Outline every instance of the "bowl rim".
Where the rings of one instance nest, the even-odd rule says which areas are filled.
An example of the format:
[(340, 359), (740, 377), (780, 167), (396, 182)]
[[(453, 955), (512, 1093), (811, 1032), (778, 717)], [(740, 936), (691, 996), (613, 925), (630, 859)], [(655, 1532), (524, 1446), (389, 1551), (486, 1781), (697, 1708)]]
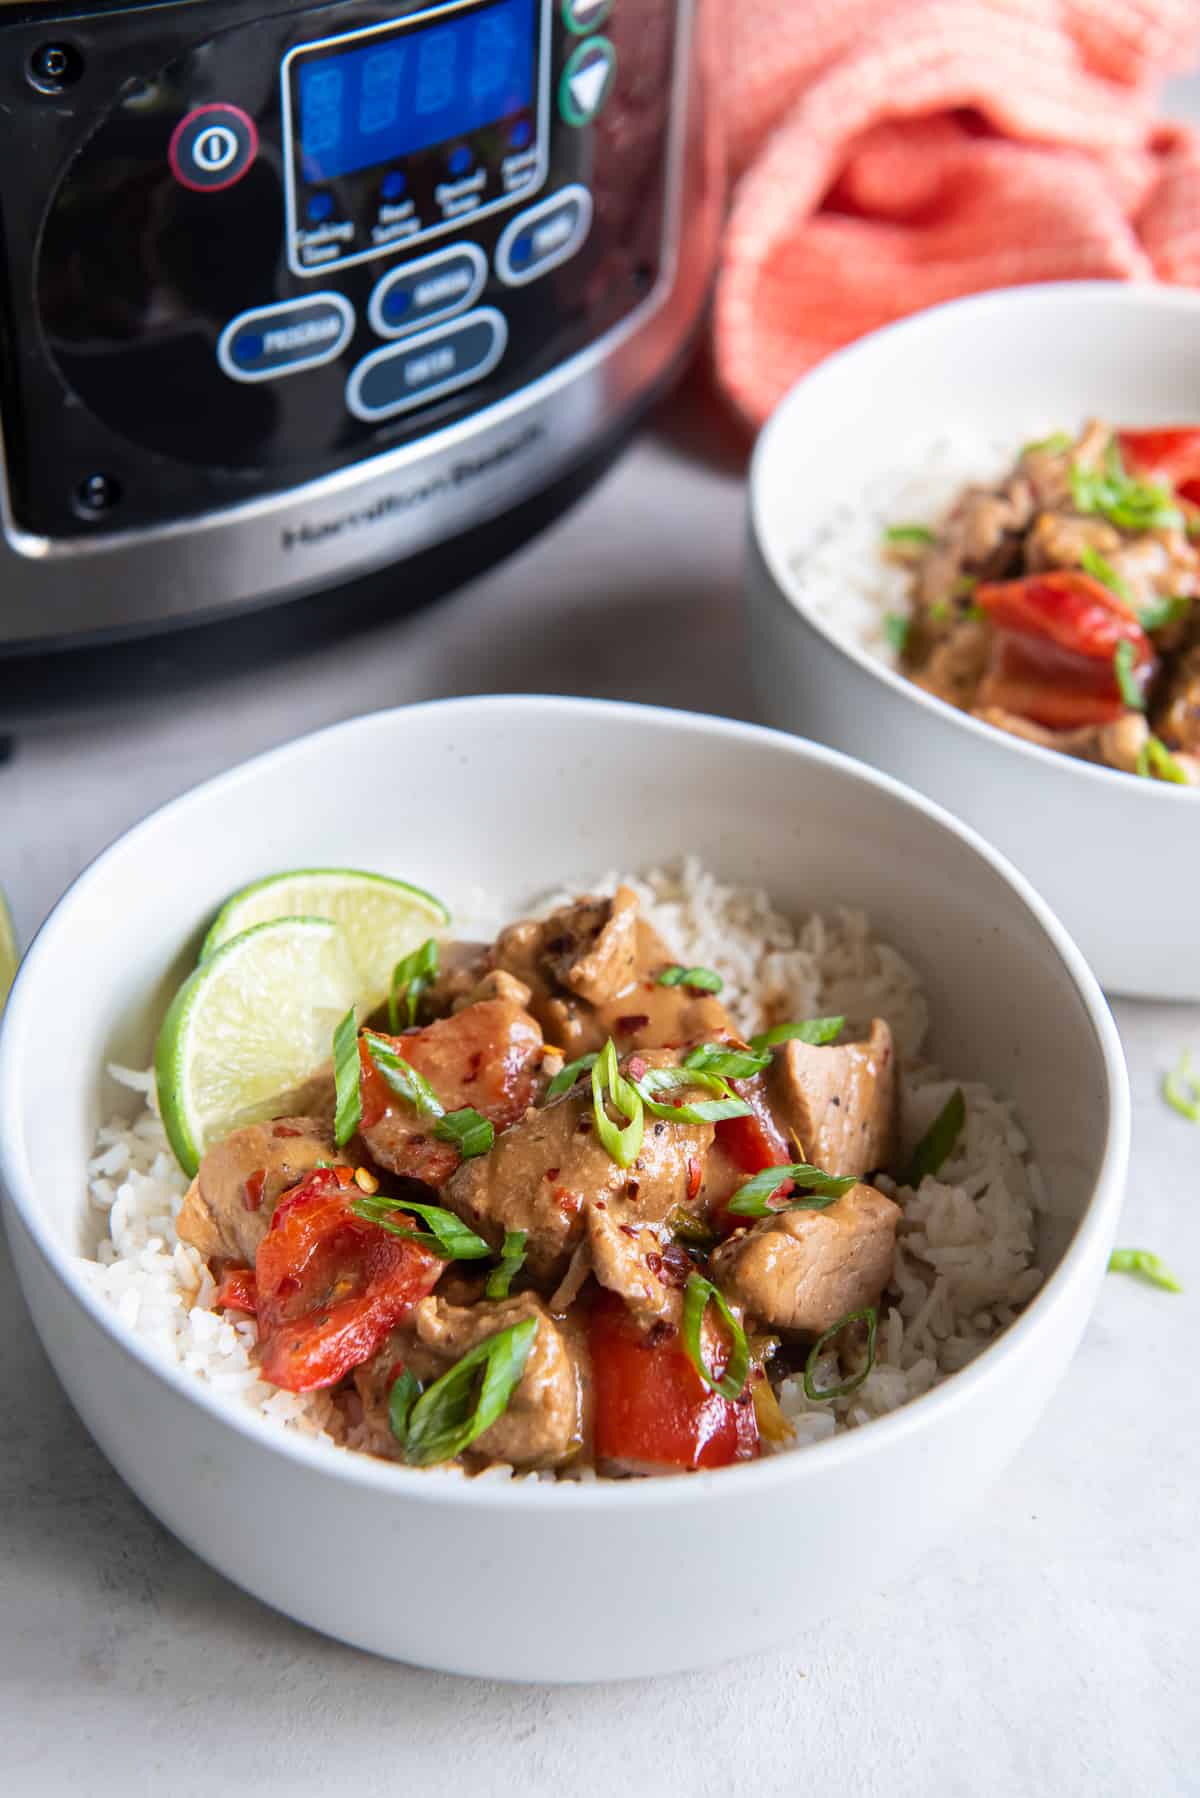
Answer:
[[(1096, 1248), (1110, 1239), (1123, 1198), (1131, 1133), (1131, 1098), (1117, 1026), (1083, 955), (1045, 901), (1003, 855), (943, 808), (848, 755), (767, 727), (709, 715), (615, 701), (542, 695), (490, 695), (443, 699), (368, 713), (301, 735), (189, 788), (120, 834), (81, 871), (46, 917), (23, 960), (0, 1026), (0, 1190), (48, 1273), (99, 1330), (155, 1380), (252, 1444), (289, 1459), (298, 1467), (396, 1498), (486, 1509), (566, 1504), (587, 1511), (704, 1503), (731, 1478), (743, 1481), (747, 1501), (830, 1466), (887, 1451), (888, 1443), (918, 1431), (936, 1429), (940, 1417), (985, 1395), (1000, 1375), (1003, 1359), (1051, 1332), (1055, 1320), (1079, 1301), (1078, 1291)], [(168, 1362), (124, 1324), (81, 1274), (82, 1259), (62, 1249), (39, 1211), (35, 1174), (26, 1157), (22, 1116), (25, 1063), (20, 1051), (27, 1018), (34, 1017), (42, 971), (52, 960), (56, 935), (111, 859), (150, 836), (164, 819), (258, 778), (316, 739), (338, 749), (402, 716), (441, 724), (472, 713), (517, 722), (513, 713), (571, 720), (583, 713), (615, 728), (646, 720), (675, 733), (766, 746), (799, 762), (827, 768), (881, 793), (894, 804), (921, 814), (969, 848), (996, 872), (1039, 926), (1066, 969), (1091, 1027), (1105, 1085), (1106, 1127), (1097, 1179), (1059, 1263), (1019, 1316), (964, 1369), (870, 1425), (743, 1465), (635, 1481), (470, 1478), (387, 1462), (290, 1431), (217, 1393), (194, 1374)]]
[(825, 400), (825, 386), (833, 387), (862, 360), (866, 362), (892, 348), (901, 352), (907, 340), (935, 335), (944, 318), (977, 315), (983, 327), (992, 313), (1011, 310), (1037, 312), (1044, 308), (1115, 307), (1191, 315), (1200, 326), (1200, 291), (1108, 281), (1058, 281), (1001, 289), (950, 299), (878, 328), (825, 358), (818, 366), (800, 378), (778, 402), (756, 440), (748, 475), (748, 514), (750, 533), (769, 574), (777, 597), (794, 617), (805, 624), (844, 658), (951, 729), (961, 729), (982, 746), (1032, 760), (1032, 768), (1053, 769), (1061, 776), (1142, 793), (1142, 803), (1174, 805), (1195, 803), (1200, 789), (1157, 780), (1142, 781), (1135, 790), (1125, 772), (1081, 760), (997, 729), (924, 690), (854, 641), (836, 635), (809, 603), (800, 576), (788, 561), (788, 550), (764, 518), (765, 465), (786, 453), (786, 442), (793, 429), (793, 415)]

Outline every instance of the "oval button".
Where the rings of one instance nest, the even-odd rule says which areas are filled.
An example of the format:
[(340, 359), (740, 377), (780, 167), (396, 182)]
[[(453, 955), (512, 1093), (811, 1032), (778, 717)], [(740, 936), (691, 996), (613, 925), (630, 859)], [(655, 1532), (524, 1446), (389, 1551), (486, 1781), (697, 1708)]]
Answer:
[(226, 325), (218, 341), (217, 356), (222, 372), (241, 383), (267, 380), (323, 364), (335, 358), (347, 344), (354, 329), (354, 312), (348, 301), (338, 293), (326, 292), (279, 304), (252, 309), (237, 316)]
[(487, 279), (487, 260), (482, 250), (475, 244), (464, 243), (405, 265), (392, 271), (377, 284), (371, 296), (368, 315), (373, 329), (381, 336), (397, 337), (469, 308), (479, 296)]
[(370, 423), (390, 417), (486, 377), (499, 361), (507, 343), (507, 324), (502, 314), (489, 307), (399, 344), (374, 351), (354, 368), (347, 383), (346, 403), (353, 416)]
[(502, 232), (495, 251), (496, 270), (502, 281), (509, 286), (520, 286), (537, 279), (575, 254), (586, 238), (592, 221), (593, 205), (590, 192), (584, 186), (572, 185), (516, 216)]

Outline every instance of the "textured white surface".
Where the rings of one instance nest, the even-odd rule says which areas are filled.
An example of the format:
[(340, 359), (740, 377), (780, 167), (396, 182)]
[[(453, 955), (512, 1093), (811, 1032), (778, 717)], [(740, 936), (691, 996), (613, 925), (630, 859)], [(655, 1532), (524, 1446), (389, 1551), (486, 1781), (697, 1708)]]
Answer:
[[(0, 1719), (6, 1793), (48, 1795), (147, 1790), (153, 1773), (190, 1798), (227, 1782), (263, 1793), (328, 1790), (373, 1795), (467, 1787), (475, 1798), (514, 1793), (695, 1798), (883, 1790), (896, 1794), (1176, 1794), (1200, 1792), (1198, 1440), (1194, 1369), (1200, 1282), (1199, 1133), (1162, 1105), (1158, 1077), (1187, 1041), (1200, 1048), (1200, 1009), (1124, 1004), (1117, 1011), (1135, 1073), (1134, 1175), (1121, 1240), (1166, 1254), (1189, 1288), (1182, 1298), (1110, 1278), (1078, 1358), (1025, 1454), (939, 1555), (834, 1628), (809, 1633), (798, 1594), (795, 1644), (785, 1653), (646, 1685), (557, 1690), (480, 1685), (382, 1663), (314, 1636), (249, 1600), (199, 1563), (139, 1507), (80, 1429), (32, 1336), (6, 1257), (0, 1260)], [(454, 691), (526, 687), (629, 696), (751, 715), (737, 629), (741, 487), (644, 441), (577, 512), (521, 556), (435, 611), (277, 671), (23, 743), (0, 775), (0, 854), (23, 939), (87, 857), (152, 805), (260, 747), (352, 711)], [(779, 1517), (778, 1529), (820, 1529), (820, 1518)]]

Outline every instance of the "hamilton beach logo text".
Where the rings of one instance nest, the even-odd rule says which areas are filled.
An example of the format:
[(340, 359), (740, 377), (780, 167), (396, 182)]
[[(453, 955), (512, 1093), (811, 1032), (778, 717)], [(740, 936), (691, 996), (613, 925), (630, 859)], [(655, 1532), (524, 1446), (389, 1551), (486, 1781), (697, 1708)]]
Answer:
[(545, 433), (542, 425), (530, 424), (519, 435), (503, 441), (485, 453), (473, 458), (459, 458), (444, 472), (407, 488), (383, 495), (371, 504), (319, 522), (307, 523), (283, 531), (281, 541), (284, 550), (318, 545), (346, 532), (378, 524), (455, 490), (495, 469), (532, 446)]

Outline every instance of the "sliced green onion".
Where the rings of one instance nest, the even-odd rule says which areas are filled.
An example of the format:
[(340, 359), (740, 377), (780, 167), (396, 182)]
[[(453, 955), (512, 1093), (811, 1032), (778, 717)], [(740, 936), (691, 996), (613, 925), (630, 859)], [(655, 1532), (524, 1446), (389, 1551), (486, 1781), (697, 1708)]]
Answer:
[(702, 1044), (690, 1051), (682, 1064), (684, 1068), (703, 1071), (729, 1079), (750, 1077), (760, 1072), (770, 1064), (769, 1054), (747, 1052), (719, 1044)]
[(1109, 443), (1102, 470), (1086, 469), (1073, 462), (1069, 470), (1073, 501), (1077, 512), (1101, 515), (1120, 529), (1140, 531), (1181, 524), (1181, 515), (1166, 488), (1132, 479), (1126, 472), (1115, 437)]
[(336, 1105), (334, 1125), (335, 1142), (340, 1148), (355, 1134), (361, 1121), (360, 1062), (357, 1027), (354, 1008), (352, 1006), (336, 1027), (333, 1039), (333, 1055), (336, 1097)]
[(1117, 1249), (1112, 1252), (1107, 1271), (1132, 1274), (1159, 1288), (1179, 1294), (1185, 1290), (1160, 1257), (1149, 1251), (1136, 1249)]
[(419, 999), (437, 974), (439, 963), (439, 946), (436, 939), (430, 938), (408, 955), (397, 962), (392, 972), (388, 997), (389, 1028), (393, 1035), (399, 1032), (399, 1005), (402, 997), (405, 1002), (408, 1026), (412, 1026), (416, 1020)]
[(902, 654), (906, 648), (912, 620), (907, 616), (890, 612), (884, 615), (883, 625), (885, 638), (889, 644), (898, 654)]
[(916, 1146), (910, 1164), (900, 1183), (915, 1189), (927, 1175), (934, 1175), (939, 1171), (956, 1144), (964, 1126), (966, 1114), (965, 1100), (961, 1088), (956, 1088)]
[(1072, 447), (1073, 439), (1065, 432), (1058, 431), (1050, 434), (1043, 439), (1030, 441), (1023, 445), (1020, 454), (1024, 456), (1041, 453), (1062, 454)]
[[(685, 1067), (651, 1068), (635, 1085), (647, 1113), (675, 1124), (701, 1124), (750, 1114), (752, 1109), (748, 1103), (732, 1094), (724, 1079), (717, 1075)], [(654, 1099), (654, 1092), (682, 1087), (712, 1091), (719, 1096), (712, 1100), (695, 1103), (667, 1104)]]
[(1090, 545), (1085, 544), (1080, 552), (1080, 563), (1083, 570), (1128, 604), (1132, 604), (1130, 592), (1126, 582), (1106, 559)]
[(786, 1041), (796, 1040), (815, 1046), (821, 1046), (834, 1041), (844, 1027), (846, 1020), (844, 1016), (816, 1018), (780, 1024), (749, 1039), (751, 1049), (757, 1053), (762, 1053)]
[[(857, 1389), (866, 1379), (874, 1367), (878, 1313), (876, 1307), (868, 1307), (847, 1314), (822, 1334), (813, 1346), (806, 1361), (803, 1377), (803, 1389), (810, 1402), (820, 1402), (844, 1396)], [(826, 1345), (848, 1327), (864, 1321), (867, 1326), (866, 1362), (860, 1370), (839, 1384), (817, 1389), (814, 1379), (817, 1364)]]
[(705, 1249), (712, 1247), (718, 1240), (717, 1233), (692, 1211), (681, 1205), (675, 1207), (667, 1216), (666, 1227), (672, 1238), (690, 1247)]
[(929, 621), (937, 624), (948, 622), (953, 614), (951, 604), (947, 601), (937, 601), (928, 608), (927, 615)]
[[(689, 1276), (683, 1300), (682, 1336), (685, 1349), (701, 1379), (708, 1388), (729, 1400), (736, 1400), (744, 1390), (749, 1369), (749, 1352), (745, 1333), (719, 1289), (699, 1274), (694, 1273)], [(719, 1378), (711, 1371), (704, 1357), (702, 1338), (703, 1319), (709, 1303), (714, 1304), (730, 1335), (729, 1358), (723, 1375)]]
[[(624, 1168), (630, 1166), (640, 1153), (644, 1132), (644, 1106), (642, 1096), (635, 1086), (621, 1076), (614, 1042), (610, 1037), (591, 1070), (591, 1081), (594, 1119), (598, 1137), (611, 1158)], [(607, 1107), (609, 1101), (627, 1122), (619, 1128), (608, 1116)]]
[(505, 1231), (500, 1261), (489, 1275), (485, 1289), (485, 1297), (492, 1300), (504, 1299), (509, 1296), (512, 1278), (524, 1263), (526, 1253), (527, 1231)]
[(724, 984), (722, 977), (713, 970), (700, 966), (686, 968), (678, 964), (673, 964), (658, 974), (656, 984), (667, 987), (682, 986), (720, 994)]
[[(820, 1210), (828, 1207), (858, 1183), (855, 1176), (835, 1176), (804, 1162), (770, 1167), (753, 1176), (741, 1185), (726, 1207), (734, 1216), (760, 1218), (791, 1210)], [(804, 1189), (806, 1196), (773, 1205), (769, 1202), (785, 1182)]]
[(1192, 603), (1190, 596), (1174, 595), (1156, 598), (1138, 611), (1138, 619), (1144, 631), (1153, 632), (1179, 621), (1189, 613)]
[(980, 581), (978, 576), (966, 574), (961, 574), (956, 577), (953, 586), (952, 593), (954, 598), (962, 598), (969, 597), (975, 590)]
[(425, 1390), (413, 1406), (408, 1422), (405, 1457), (410, 1465), (426, 1466), (456, 1458), (504, 1414), (520, 1381), (538, 1329), (539, 1319), (531, 1316), (481, 1341)]
[(1144, 696), (1133, 675), (1134, 661), (1134, 648), (1130, 641), (1123, 639), (1117, 646), (1113, 656), (1113, 666), (1114, 674), (1123, 702), (1133, 710), (1144, 711), (1146, 702)]
[(1193, 1072), (1191, 1052), (1185, 1049), (1176, 1065), (1164, 1078), (1163, 1093), (1167, 1103), (1182, 1116), (1194, 1123), (1200, 1123), (1200, 1078)]
[(407, 1367), (392, 1384), (388, 1398), (388, 1413), (391, 1430), (399, 1444), (404, 1447), (407, 1441), (410, 1416), (415, 1401), (420, 1397), (422, 1388), (419, 1382)]
[[(364, 1220), (378, 1225), (393, 1235), (415, 1242), (446, 1260), (477, 1260), (489, 1257), (493, 1252), (488, 1243), (467, 1227), (456, 1214), (440, 1206), (373, 1195), (359, 1198), (350, 1206), (353, 1213)], [(417, 1214), (428, 1226), (428, 1231), (415, 1231), (394, 1221), (396, 1212)]]
[(442, 1116), (435, 1125), (432, 1133), (435, 1138), (456, 1144), (464, 1161), (487, 1153), (494, 1145), (495, 1131), (493, 1123), (471, 1107), (465, 1107)]
[(988, 615), (983, 607), (977, 604), (973, 604), (965, 608), (962, 615), (964, 619), (974, 621), (984, 621)]
[(1177, 784), (1190, 784), (1183, 768), (1158, 737), (1151, 735), (1139, 750), (1135, 769), (1139, 776)]
[(421, 1115), (439, 1118), (444, 1115), (444, 1109), (432, 1088), (422, 1075), (397, 1053), (387, 1041), (367, 1030), (364, 1036), (371, 1061), (391, 1091), (411, 1104)]
[(597, 1053), (589, 1053), (566, 1064), (550, 1082), (545, 1093), (545, 1101), (549, 1102), (571, 1089), (582, 1074), (590, 1070), (595, 1064), (598, 1058)]
[(929, 545), (935, 541), (935, 532), (927, 526), (916, 524), (896, 524), (885, 529), (885, 541), (891, 544), (910, 544)]

